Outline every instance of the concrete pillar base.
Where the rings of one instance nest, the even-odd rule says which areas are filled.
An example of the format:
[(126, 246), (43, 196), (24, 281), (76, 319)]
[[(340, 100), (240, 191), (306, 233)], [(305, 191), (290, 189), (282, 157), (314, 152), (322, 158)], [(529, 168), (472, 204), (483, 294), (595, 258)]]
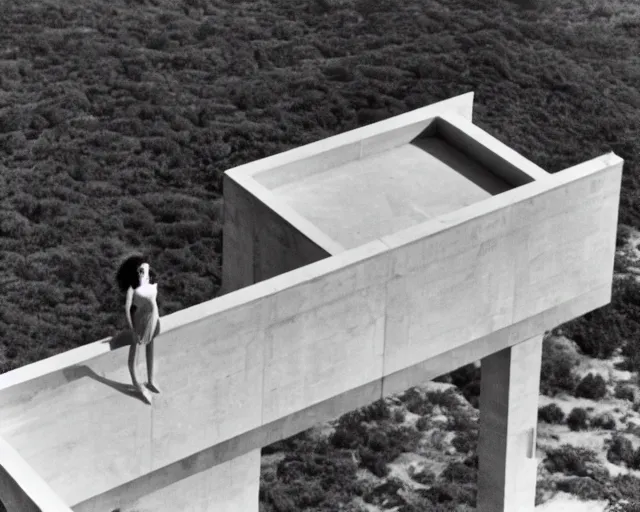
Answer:
[(481, 375), (480, 420), (478, 451), (479, 462), (477, 512), (533, 512), (535, 505), (537, 462), (535, 449), (542, 346), (542, 334), (482, 359)]

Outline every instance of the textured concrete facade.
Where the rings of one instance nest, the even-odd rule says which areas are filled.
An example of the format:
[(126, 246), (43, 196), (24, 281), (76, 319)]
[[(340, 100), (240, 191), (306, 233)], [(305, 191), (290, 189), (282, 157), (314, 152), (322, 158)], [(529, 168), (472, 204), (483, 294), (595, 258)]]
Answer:
[[(0, 434), (29, 466), (75, 511), (150, 510), (221, 510), (257, 510), (260, 448), (392, 393), (396, 393), (478, 359), (483, 359), (480, 457), (481, 479), (491, 491), (479, 494), (479, 511), (526, 510), (533, 507), (531, 473), (535, 461), (523, 447), (535, 442), (535, 406), (519, 407), (522, 397), (537, 397), (539, 373), (521, 383), (512, 379), (520, 367), (539, 368), (539, 336), (547, 329), (606, 304), (610, 299), (622, 160), (610, 153), (551, 176), (471, 124), (472, 94), (468, 94), (231, 170), (224, 181), (225, 202), (223, 296), (162, 318), (162, 331), (156, 346), (157, 371), (163, 391), (149, 406), (122, 391), (128, 380), (125, 349), (107, 350), (104, 343), (0, 376)], [(366, 210), (356, 224), (342, 223), (339, 213), (295, 206), (295, 191), (312, 195), (346, 186), (336, 168), (352, 172), (353, 202), (365, 204), (368, 193), (378, 194), (377, 211)], [(424, 183), (426, 199), (416, 196), (403, 206), (403, 195), (416, 185), (423, 163), (436, 157), (439, 171)], [(408, 179), (405, 185), (371, 188), (359, 198), (357, 190), (371, 172), (381, 180)], [(438, 188), (440, 174), (450, 185), (465, 177), (467, 195), (461, 200), (456, 186)], [(0, 493), (17, 481), (0, 461), (8, 476), (0, 480)], [(385, 156), (392, 153), (396, 167)], [(335, 226), (325, 222), (335, 215)]]

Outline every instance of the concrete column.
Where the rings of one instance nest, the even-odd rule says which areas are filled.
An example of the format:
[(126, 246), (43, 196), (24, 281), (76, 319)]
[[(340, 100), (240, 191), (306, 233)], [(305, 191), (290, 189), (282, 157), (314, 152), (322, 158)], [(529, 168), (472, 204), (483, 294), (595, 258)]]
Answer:
[(542, 335), (538, 335), (509, 348), (502, 350), (482, 359), (481, 374), (480, 422), (478, 452), (479, 462), (477, 512), (532, 512), (535, 507), (535, 499), (537, 464), (535, 449), (542, 346)]

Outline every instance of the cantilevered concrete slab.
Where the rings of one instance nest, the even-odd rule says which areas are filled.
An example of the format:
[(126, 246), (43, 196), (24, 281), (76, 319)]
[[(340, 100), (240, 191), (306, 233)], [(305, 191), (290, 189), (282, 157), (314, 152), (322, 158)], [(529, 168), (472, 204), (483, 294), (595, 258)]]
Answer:
[[(97, 343), (0, 376), (0, 435), (23, 462), (73, 511), (208, 510), (258, 510), (259, 448), (478, 359), (489, 361), (482, 370), (480, 471), (486, 485), (477, 498), (480, 512), (533, 509), (531, 489), (535, 490), (535, 418), (519, 402), (537, 396), (537, 378), (514, 381), (515, 372), (538, 366), (540, 335), (546, 330), (610, 301), (622, 160), (612, 153), (551, 175), (509, 149), (471, 123), (471, 93), (231, 170), (225, 177), (223, 296), (162, 318), (162, 332), (157, 341), (157, 370), (163, 391), (150, 407), (129, 394), (126, 349), (109, 350), (107, 343)], [(16, 466), (0, 460), (0, 492), (23, 490)], [(377, 213), (362, 201), (367, 192), (381, 202)], [(359, 217), (351, 221), (351, 236), (343, 222), (346, 215)], [(373, 183), (374, 177), (394, 184), (386, 187)], [(318, 208), (313, 201), (328, 201), (327, 209)], [(514, 473), (513, 464), (529, 469)]]

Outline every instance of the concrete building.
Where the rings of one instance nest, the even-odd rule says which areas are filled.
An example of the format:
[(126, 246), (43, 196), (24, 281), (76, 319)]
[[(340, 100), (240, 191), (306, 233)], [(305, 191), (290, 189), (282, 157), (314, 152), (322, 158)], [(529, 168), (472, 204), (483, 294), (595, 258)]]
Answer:
[(542, 334), (557, 325), (610, 302), (622, 160), (611, 153), (551, 175), (472, 124), (473, 94), (468, 93), (374, 124), (232, 169), (224, 177), (223, 292), (220, 297), (161, 318), (162, 332), (156, 343), (157, 374), (164, 391), (150, 406), (128, 394), (127, 351), (103, 340), (0, 376), (0, 496), (10, 512), (211, 511), (257, 512), (261, 447), (477, 360), (482, 360), (480, 412), (478, 511), (485, 512), (534, 510), (536, 467), (535, 450)]

